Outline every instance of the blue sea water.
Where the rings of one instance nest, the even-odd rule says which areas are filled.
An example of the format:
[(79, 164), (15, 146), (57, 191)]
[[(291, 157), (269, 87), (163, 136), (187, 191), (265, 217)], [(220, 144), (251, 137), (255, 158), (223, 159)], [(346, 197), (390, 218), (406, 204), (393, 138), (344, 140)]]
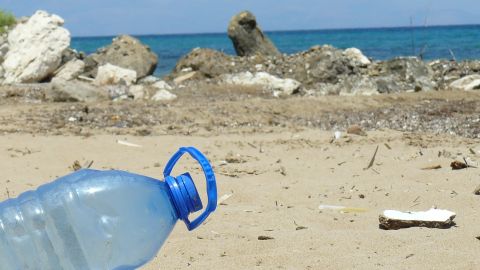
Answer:
[[(282, 53), (293, 53), (305, 50), (315, 45), (329, 44), (342, 49), (353, 47), (361, 49), (366, 56), (379, 60), (383, 60), (401, 56), (418, 56), (422, 53), (424, 60), (439, 59), (452, 59), (452, 53), (457, 60), (480, 59), (480, 25), (464, 25), (458, 26), (407, 27), (387, 28), (355, 29), (315, 30), (283, 31), (266, 32)], [(135, 36), (149, 46), (159, 57), (159, 64), (155, 74), (161, 76), (167, 74), (172, 70), (179, 59), (196, 47), (217, 49), (228, 54), (235, 54), (232, 44), (226, 33), (217, 33), (213, 34), (189, 34), (167, 35), (153, 35)], [(98, 48), (110, 44), (113, 37), (73, 37), (72, 42), (72, 47), (87, 54), (95, 52)]]

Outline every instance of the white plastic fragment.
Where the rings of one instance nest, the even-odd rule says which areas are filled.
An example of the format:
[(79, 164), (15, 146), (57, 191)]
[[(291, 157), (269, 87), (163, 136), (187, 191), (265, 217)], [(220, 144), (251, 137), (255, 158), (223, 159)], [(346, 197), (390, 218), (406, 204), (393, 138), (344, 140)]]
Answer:
[(233, 196), (233, 193), (229, 193), (231, 194), (225, 194), (218, 199), (218, 205), (221, 205), (222, 204), (231, 197)]
[(329, 205), (320, 205), (319, 208), (321, 210), (332, 210), (337, 211), (341, 213), (359, 213), (366, 212), (369, 210), (365, 208), (349, 207), (345, 206)]
[(136, 144), (121, 140), (117, 140), (117, 142), (118, 144), (127, 146), (132, 147), (140, 148), (143, 146)]

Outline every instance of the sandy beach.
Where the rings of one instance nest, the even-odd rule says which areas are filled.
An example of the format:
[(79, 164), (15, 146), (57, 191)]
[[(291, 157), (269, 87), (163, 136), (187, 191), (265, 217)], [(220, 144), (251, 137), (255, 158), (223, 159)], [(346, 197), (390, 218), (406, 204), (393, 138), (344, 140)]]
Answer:
[[(181, 31), (174, 28), (175, 22), (200, 23), (219, 16), (223, 8), (215, 4), (179, 5), (181, 12), (174, 12), (169, 8), (146, 8), (155, 1), (134, 4), (140, 10), (121, 5), (102, 9), (98, 0), (94, 9), (70, 6), (64, 10), (70, 22), (39, 7), (27, 17), (0, 10), (0, 202), (82, 168), (123, 170), (161, 179), (165, 164), (181, 146), (195, 146), (208, 157), (217, 176), (218, 208), (197, 230), (190, 232), (182, 222), (178, 223), (157, 256), (142, 269), (479, 269), (480, 235), (478, 206), (480, 195), (480, 90), (480, 52), (476, 42), (479, 26), (436, 21), (439, 26), (429, 26), (415, 27), (412, 14), (418, 14), (409, 10), (410, 27), (378, 28), (390, 25), (381, 14), (398, 14), (397, 4), (343, 4), (338, 12), (323, 4), (315, 10), (299, 2), (277, 14), (285, 22), (297, 22), (307, 18), (321, 19), (318, 11), (328, 11), (328, 22), (343, 21), (332, 15), (344, 10), (356, 21), (348, 29), (312, 30), (313, 22), (294, 31), (264, 32), (255, 15), (244, 7), (228, 21), (225, 16), (222, 34), (196, 29), (193, 24)], [(139, 212), (163, 226), (176, 217), (173, 208), (162, 208), (143, 193), (135, 197), (129, 186), (112, 199), (88, 185), (86, 211), (95, 214), (94, 222), (70, 226), (66, 222), (73, 214), (85, 221), (84, 212), (44, 207), (60, 214), (50, 215), (46, 222), (21, 227), (31, 216), (5, 210), (0, 221), (3, 245), (15, 251), (1, 253), (0, 268), (56, 268), (47, 270), (99, 268), (127, 269), (145, 262), (133, 255), (134, 241), (114, 238), (126, 227), (141, 243), (137, 253), (150, 254), (159, 247), (145, 243), (152, 233), (146, 226), (132, 225), (118, 226), (123, 216), (110, 205)], [(398, 210), (410, 218), (414, 211), (449, 209), (447, 220), (393, 221), (395, 229), (407, 224), (412, 228), (393, 230), (383, 223), (385, 210)], [(191, 173), (206, 205), (205, 185), (201, 170), (192, 159), (184, 158), (173, 174)], [(191, 34), (97, 36), (106, 33), (149, 33), (139, 21), (162, 18), (168, 23), (146, 23), (171, 27), (167, 33), (195, 33)], [(197, 205), (191, 189), (185, 188), (175, 200), (175, 208), (186, 201), (190, 211)], [(363, 20), (352, 13), (379, 19), (374, 28), (357, 29)], [(108, 18), (128, 22), (128, 28), (106, 29)], [(78, 37), (79, 25), (100, 33)], [(97, 226), (103, 238), (86, 237), (88, 242), (77, 241), (77, 237), (97, 233)], [(277, 20), (260, 12), (269, 30)], [(305, 16), (290, 11), (306, 7), (315, 16)], [(261, 9), (270, 12), (280, 4), (266, 1)], [(132, 197), (149, 202), (133, 208)], [(169, 19), (157, 10), (185, 17)], [(113, 218), (98, 211), (98, 205), (112, 213)], [(44, 213), (36, 208), (28, 214), (35, 217)], [(186, 15), (187, 8), (195, 9), (194, 16)], [(360, 12), (357, 5), (367, 7), (368, 12)], [(95, 15), (91, 11), (103, 10), (107, 14)], [(153, 195), (162, 195), (168, 205), (167, 194), (159, 192)], [(32, 232), (47, 231), (42, 237)], [(135, 14), (135, 20), (121, 14)], [(59, 201), (57, 193), (47, 193)], [(472, 4), (463, 4), (470, 12)], [(296, 29), (294, 24), (283, 29)]]
[[(185, 135), (184, 128), (171, 134), (160, 135), (163, 125), (152, 126), (153, 135), (135, 136), (136, 128), (122, 128), (123, 133), (89, 128), (87, 134), (74, 134), (69, 126), (34, 132), (4, 132), (0, 139), (0, 158), (3, 187), (0, 198), (15, 197), (20, 193), (71, 172), (73, 163), (77, 160), (83, 165), (93, 161), (92, 169), (120, 169), (160, 178), (163, 167), (172, 153), (180, 146), (193, 145), (204, 151), (215, 167), (218, 183), (219, 197), (228, 198), (220, 203), (216, 212), (196, 231), (188, 232), (183, 223), (179, 223), (156, 258), (142, 269), (423, 269), (431, 269), (478, 269), (476, 255), (480, 246), (478, 224), (480, 217), (476, 207), (480, 198), (472, 193), (480, 181), (478, 168), (453, 171), (449, 166), (452, 161), (467, 159), (471, 165), (479, 165), (480, 148), (478, 139), (432, 132), (405, 132), (386, 129), (366, 130), (367, 137), (344, 133), (340, 139), (332, 141), (334, 131), (295, 125), (285, 119), (285, 125), (265, 127), (259, 131), (246, 128), (226, 127), (223, 134), (217, 130), (200, 129), (197, 134)], [(395, 231), (379, 230), (378, 216), (386, 209), (410, 211), (428, 209), (433, 206), (457, 212), (456, 226), (449, 229), (412, 228)], [(30, 116), (41, 121), (44, 110), (48, 111), (57, 106), (78, 106), (82, 104), (52, 105), (39, 104), (30, 108)], [(2, 119), (22, 115), (24, 108), (22, 104), (11, 104), (2, 108)], [(202, 192), (205, 188), (199, 170), (191, 160), (185, 159), (182, 164), (185, 170), (192, 172)], [(357, 103), (357, 114), (379, 107), (377, 100), (395, 99), (394, 95), (369, 98), (370, 107)], [(319, 205), (334, 205), (365, 209), (365, 212), (343, 213), (333, 210), (320, 210)], [(400, 97), (404, 104), (427, 97), (419, 94), (405, 94)], [(11, 126), (34, 130), (35, 125), (28, 125), (28, 121), (17, 118)], [(333, 103), (332, 107), (323, 106), (323, 113), (331, 114), (343, 108)], [(379, 149), (372, 168), (366, 170), (377, 145)], [(197, 117), (190, 119), (201, 128), (205, 118)], [(118, 139), (142, 146), (134, 147), (117, 144)], [(432, 165), (441, 165), (438, 170), (421, 170)], [(177, 112), (174, 104), (162, 113)], [(478, 99), (476, 95), (465, 94), (474, 102)], [(282, 104), (283, 100), (271, 100), (272, 104)], [(218, 105), (211, 110), (226, 109)], [(354, 106), (345, 101), (346, 107)], [(246, 118), (254, 117), (245, 113)]]

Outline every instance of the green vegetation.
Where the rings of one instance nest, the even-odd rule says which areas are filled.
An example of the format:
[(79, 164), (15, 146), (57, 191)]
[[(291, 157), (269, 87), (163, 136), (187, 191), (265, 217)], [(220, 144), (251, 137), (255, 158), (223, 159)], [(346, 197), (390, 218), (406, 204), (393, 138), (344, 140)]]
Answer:
[(16, 19), (14, 15), (11, 13), (0, 9), (0, 34), (2, 34), (5, 30), (5, 26), (9, 26), (14, 24), (16, 23)]

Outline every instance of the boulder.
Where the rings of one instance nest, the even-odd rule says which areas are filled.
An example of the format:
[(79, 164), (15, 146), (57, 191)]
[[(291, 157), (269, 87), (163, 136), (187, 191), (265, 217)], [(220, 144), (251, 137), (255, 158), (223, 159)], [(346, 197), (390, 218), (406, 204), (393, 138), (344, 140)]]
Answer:
[(238, 56), (247, 56), (258, 55), (275, 56), (280, 54), (278, 50), (271, 41), (267, 38), (258, 25), (255, 17), (250, 11), (243, 11), (232, 18), (228, 27), (228, 35), (232, 42)]
[(359, 95), (363, 95), (368, 96), (372, 95), (379, 94), (376, 81), (367, 76), (363, 75), (353, 75), (351, 76), (346, 76), (341, 78), (337, 83), (333, 84), (320, 83), (315, 86), (316, 92), (321, 95), (340, 95), (344, 96)]
[(127, 35), (123, 35), (114, 39), (111, 45), (100, 49), (95, 53), (86, 57), (85, 61), (87, 65), (85, 75), (95, 77), (98, 66), (104, 65), (108, 63), (114, 65), (127, 69), (136, 71), (137, 79), (145, 77), (152, 74), (155, 70), (158, 62), (158, 57), (149, 47), (143, 44), (137, 39)]
[(436, 89), (437, 85), (434, 81), (432, 68), (426, 63), (415, 57), (401, 57), (390, 60), (376, 63), (375, 65), (371, 65), (369, 69), (369, 75), (376, 79), (379, 93), (387, 93), (405, 91), (427, 91)]
[(119, 67), (108, 63), (99, 67), (98, 70), (97, 75), (94, 81), (94, 84), (99, 85), (107, 85), (118, 84), (124, 82), (127, 86), (133, 84), (136, 80), (137, 76), (136, 71)]
[(260, 72), (253, 74), (249, 72), (242, 72), (244, 73), (232, 74), (226, 74), (223, 78), (224, 83), (228, 84), (248, 86), (253, 86), (257, 85), (263, 88), (272, 92), (273, 96), (277, 97), (282, 96), (288, 96), (299, 91), (301, 83), (295, 80), (291, 79), (282, 79), (274, 76), (265, 72)]
[(103, 89), (85, 82), (74, 80), (70, 81), (56, 80), (51, 83), (51, 87), (46, 90), (45, 96), (46, 100), (56, 102), (93, 102), (103, 100), (107, 100), (108, 98), (104, 90)]
[(343, 53), (343, 55), (352, 61), (353, 61), (353, 64), (351, 65), (356, 65), (365, 67), (372, 63), (371, 62), (359, 49), (355, 48), (347, 48)]
[(78, 78), (78, 76), (84, 72), (85, 64), (82, 60), (74, 59), (68, 62), (58, 70), (56, 72), (55, 77), (51, 80), (62, 80), (67, 81), (72, 80)]
[(455, 81), (450, 84), (450, 88), (456, 90), (462, 90), (466, 91), (473, 90), (479, 90), (480, 88), (480, 75), (476, 74), (474, 75), (469, 75)]
[(41, 81), (50, 77), (53, 72), (61, 65), (62, 53), (70, 46), (70, 33), (66, 29), (62, 27), (64, 20), (58, 16), (49, 14), (44, 11), (38, 11), (25, 22), (17, 24), (15, 28), (9, 32), (8, 38), (9, 48), (2, 66), (5, 70), (5, 79), (4, 83), (28, 83)]
[(359, 54), (355, 54), (357, 58), (353, 57), (351, 52), (346, 54), (342, 51), (331, 46), (316, 46), (306, 51), (295, 54), (276, 57), (270, 57), (259, 55), (247, 57), (240, 57), (230, 56), (218, 51), (207, 49), (195, 49), (180, 60), (177, 64), (169, 79), (178, 84), (186, 80), (211, 79), (216, 79), (220, 76), (226, 74), (234, 74), (246, 72), (256, 73), (257, 72), (265, 72), (281, 78), (291, 78), (302, 83), (305, 86), (311, 87), (318, 83), (337, 83), (342, 76), (359, 75), (366, 74), (368, 69)]
[(218, 51), (210, 49), (194, 49), (188, 54), (181, 58), (177, 63), (172, 75), (175, 78), (197, 71), (199, 78), (214, 78), (227, 73), (233, 73), (236, 69), (236, 65), (231, 63), (235, 63), (235, 57), (230, 56)]
[(158, 90), (152, 97), (151, 99), (154, 101), (168, 101), (176, 99), (178, 97), (174, 94), (173, 94), (167, 90), (163, 89), (162, 90)]
[(284, 72), (291, 71), (291, 77), (307, 86), (313, 85), (317, 83), (337, 83), (342, 75), (353, 75), (361, 73), (361, 67), (350, 59), (344, 55), (343, 51), (330, 46), (314, 46), (307, 51), (291, 55), (287, 57), (283, 60)]

